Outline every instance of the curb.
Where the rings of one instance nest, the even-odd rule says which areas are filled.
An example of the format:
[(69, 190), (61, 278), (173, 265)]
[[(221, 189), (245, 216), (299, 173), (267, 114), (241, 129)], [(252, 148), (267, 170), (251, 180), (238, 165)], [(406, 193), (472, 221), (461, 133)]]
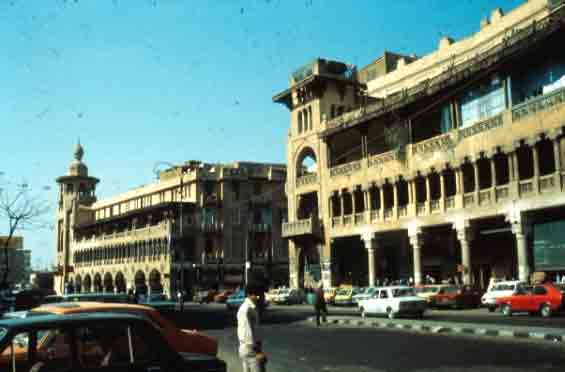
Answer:
[[(565, 342), (565, 335), (548, 332), (539, 332), (516, 331), (509, 329), (500, 329), (500, 330), (481, 328), (480, 326), (469, 326), (463, 327), (457, 326), (435, 325), (430, 325), (423, 323), (417, 323), (413, 324), (405, 323), (399, 323), (388, 320), (341, 319), (332, 318), (327, 320), (327, 324), (339, 325), (360, 326), (371, 328), (384, 328), (402, 330), (410, 330), (428, 333), (439, 334), (456, 334), (475, 335), (480, 336), (525, 339), (532, 339), (556, 342)], [(315, 317), (309, 317), (306, 321), (315, 323)]]

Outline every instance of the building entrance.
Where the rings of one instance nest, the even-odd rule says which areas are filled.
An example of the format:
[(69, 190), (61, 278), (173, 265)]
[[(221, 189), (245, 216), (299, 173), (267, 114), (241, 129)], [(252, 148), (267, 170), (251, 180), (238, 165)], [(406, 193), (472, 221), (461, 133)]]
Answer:
[(353, 237), (339, 238), (334, 240), (332, 247), (332, 255), (333, 257), (336, 285), (346, 284), (358, 286), (368, 286), (368, 258), (367, 251), (364, 247), (363, 243), (358, 236)]

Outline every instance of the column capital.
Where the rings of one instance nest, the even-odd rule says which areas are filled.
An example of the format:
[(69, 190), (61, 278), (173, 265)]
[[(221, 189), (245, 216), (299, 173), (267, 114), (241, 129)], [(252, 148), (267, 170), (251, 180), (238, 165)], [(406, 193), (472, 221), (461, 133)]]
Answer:
[(376, 237), (376, 233), (371, 231), (367, 231), (360, 234), (361, 241), (362, 239), (365, 243), (369, 242), (372, 242)]
[(409, 226), (408, 229), (408, 235), (410, 243), (413, 247), (414, 249), (418, 249), (421, 247), (422, 243), (422, 228), (419, 226)]
[(524, 236), (529, 234), (531, 225), (530, 224), (528, 218), (524, 216), (520, 210), (513, 210), (508, 212), (505, 216), (505, 221), (511, 225), (511, 229), (513, 234), (519, 236)]

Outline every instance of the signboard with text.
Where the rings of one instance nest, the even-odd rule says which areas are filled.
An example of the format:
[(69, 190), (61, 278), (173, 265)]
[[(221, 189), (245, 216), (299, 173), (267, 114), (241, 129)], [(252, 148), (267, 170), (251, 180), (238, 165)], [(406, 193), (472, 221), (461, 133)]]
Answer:
[(533, 229), (534, 237), (533, 251), (534, 255), (534, 263), (536, 271), (560, 271), (565, 270), (565, 221), (555, 221), (550, 223), (535, 224)]

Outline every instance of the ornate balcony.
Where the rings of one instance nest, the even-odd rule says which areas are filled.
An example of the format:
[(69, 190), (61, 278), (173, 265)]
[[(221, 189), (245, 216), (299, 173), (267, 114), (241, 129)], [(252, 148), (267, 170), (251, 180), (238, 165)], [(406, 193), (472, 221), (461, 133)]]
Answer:
[(487, 205), (491, 203), (491, 194), (492, 194), (491, 190), (483, 190), (479, 192), (479, 205), (484, 206), (482, 205)]
[(519, 193), (522, 197), (522, 195), (527, 195), (533, 193), (533, 180), (529, 179), (531, 180), (527, 180), (519, 181)]
[(549, 93), (532, 99), (515, 106), (512, 110), (512, 120), (515, 121), (521, 120), (523, 118), (536, 113), (536, 112), (546, 110), (556, 105), (560, 104), (565, 103), (565, 88), (561, 88)]
[(334, 167), (330, 169), (330, 177), (335, 177), (349, 175), (356, 172), (361, 170), (362, 166), (361, 161), (356, 161)]
[(365, 214), (363, 213), (356, 213), (354, 217), (354, 221), (355, 225), (361, 225), (365, 223)]
[(298, 177), (296, 180), (296, 187), (298, 188), (309, 185), (316, 184), (318, 183), (318, 178), (317, 174), (313, 173), (315, 174), (309, 174), (302, 176)]
[(293, 238), (311, 236), (316, 237), (320, 237), (320, 225), (318, 219), (314, 217), (309, 218), (292, 222), (287, 222), (283, 223), (282, 230), (282, 238)]
[(553, 190), (555, 185), (555, 178), (553, 174), (548, 174), (550, 175), (541, 176), (539, 179), (539, 191), (542, 192), (549, 192)]
[(508, 198), (509, 194), (509, 189), (508, 185), (503, 185), (501, 186), (497, 186), (495, 189), (495, 193), (497, 201), (498, 200), (502, 200)]

